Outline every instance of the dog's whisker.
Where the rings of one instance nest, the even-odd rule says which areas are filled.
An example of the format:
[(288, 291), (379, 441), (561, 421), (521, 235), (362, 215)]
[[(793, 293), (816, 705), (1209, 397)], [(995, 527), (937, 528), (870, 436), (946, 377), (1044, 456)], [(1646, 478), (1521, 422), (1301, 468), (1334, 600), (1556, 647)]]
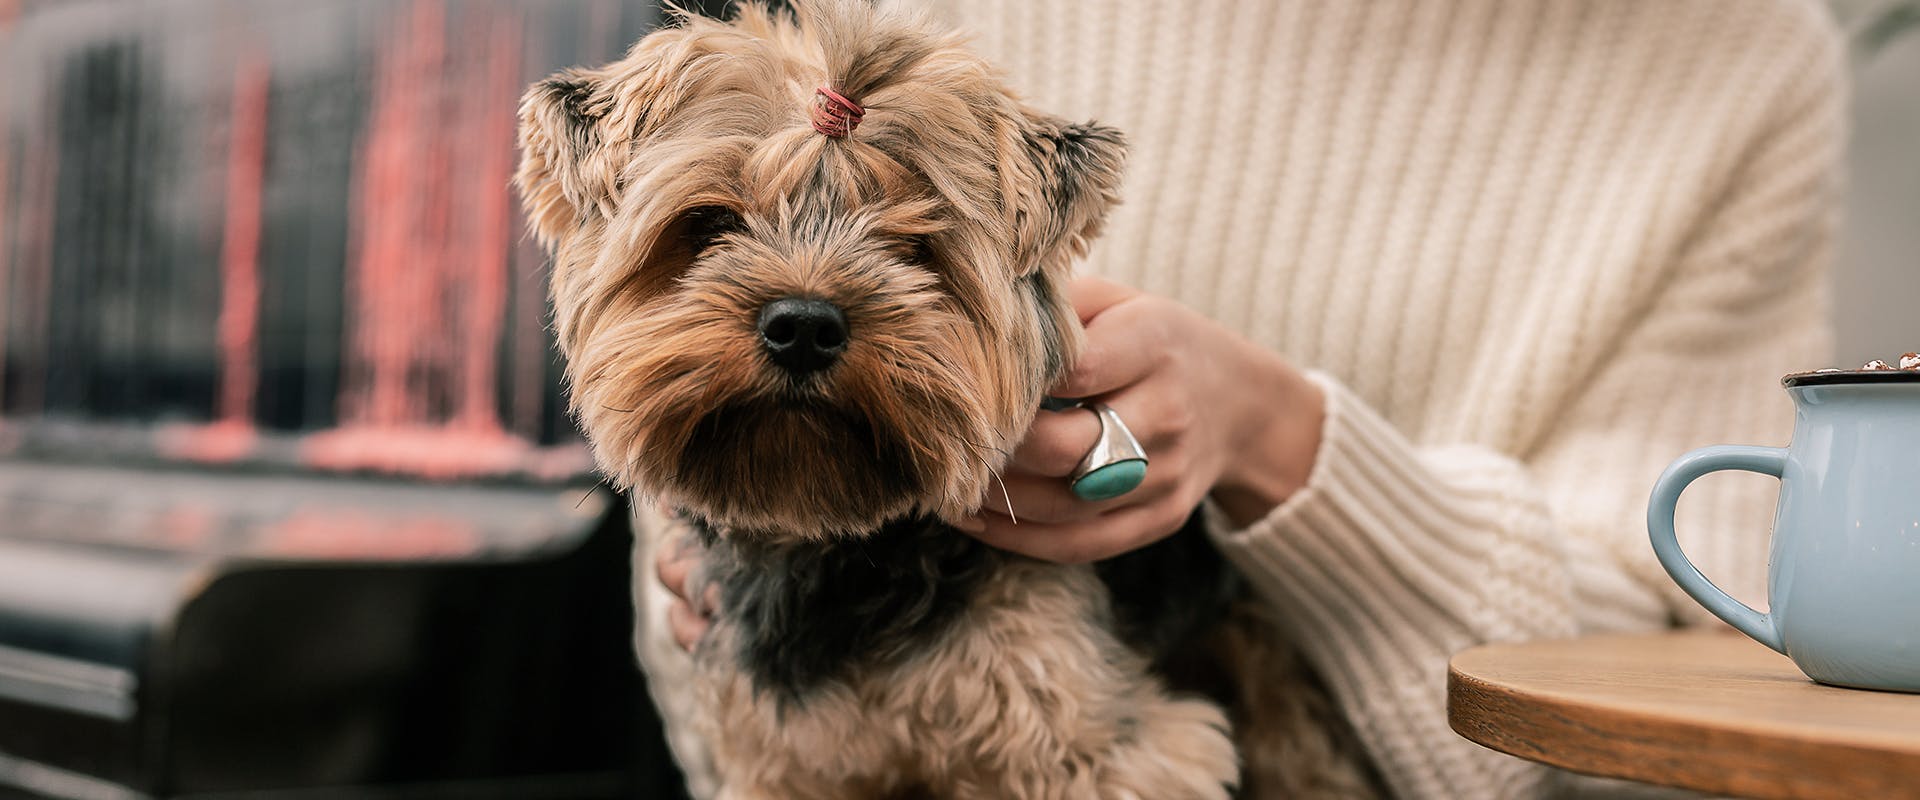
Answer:
[(994, 480), (1000, 487), (1010, 520), (1016, 525), (1020, 524), (1014, 511), (1010, 495), (999, 471), (992, 468), (990, 464), (983, 462)]
[(978, 450), (996, 454), (1006, 458), (1011, 458), (1011, 454), (1009, 451), (999, 448), (981, 445), (961, 437), (960, 441), (965, 444)]

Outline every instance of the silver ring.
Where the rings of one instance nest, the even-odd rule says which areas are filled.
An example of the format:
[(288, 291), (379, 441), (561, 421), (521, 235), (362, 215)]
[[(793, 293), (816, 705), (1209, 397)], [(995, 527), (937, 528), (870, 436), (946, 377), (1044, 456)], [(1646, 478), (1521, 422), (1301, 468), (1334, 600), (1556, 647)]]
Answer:
[(1137, 488), (1144, 481), (1148, 460), (1143, 448), (1114, 410), (1105, 404), (1092, 403), (1081, 405), (1094, 412), (1100, 423), (1100, 434), (1092, 447), (1083, 457), (1071, 476), (1071, 489), (1076, 496), (1086, 501), (1099, 501), (1119, 497)]

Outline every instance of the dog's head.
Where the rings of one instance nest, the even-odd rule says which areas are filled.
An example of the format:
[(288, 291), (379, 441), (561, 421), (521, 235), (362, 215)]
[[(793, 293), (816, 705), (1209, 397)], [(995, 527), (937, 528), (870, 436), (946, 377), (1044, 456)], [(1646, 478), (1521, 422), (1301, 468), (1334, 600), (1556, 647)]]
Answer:
[(970, 512), (1035, 413), (1037, 402), (1079, 350), (1080, 329), (1062, 284), (1112, 203), (1124, 150), (1116, 130), (1066, 122), (1028, 109), (957, 37), (909, 14), (856, 0), (799, 2), (793, 19), (748, 5), (731, 24), (687, 17), (642, 39), (623, 60), (600, 68), (568, 70), (533, 86), (522, 101), (518, 185), (535, 233), (554, 253), (555, 325), (569, 368), (573, 405), (603, 470), (617, 482), (736, 530), (813, 537), (864, 532), (892, 518), (925, 512), (951, 519)]

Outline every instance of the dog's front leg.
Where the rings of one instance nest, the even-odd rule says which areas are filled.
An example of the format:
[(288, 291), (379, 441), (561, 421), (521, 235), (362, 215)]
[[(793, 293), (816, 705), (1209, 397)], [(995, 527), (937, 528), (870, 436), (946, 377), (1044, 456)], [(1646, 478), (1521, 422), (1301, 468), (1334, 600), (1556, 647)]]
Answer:
[(1147, 670), (1147, 664), (1113, 635), (1106, 591), (1089, 568), (1010, 560), (979, 592), (966, 624), (922, 658), (899, 670), (889, 690), (906, 717), (924, 722), (913, 731), (921, 740), (911, 750), (927, 760), (919, 769), (954, 797), (1112, 800), (1116, 798), (1226, 800), (1238, 779), (1238, 762), (1224, 713), (1206, 700), (1173, 698)]

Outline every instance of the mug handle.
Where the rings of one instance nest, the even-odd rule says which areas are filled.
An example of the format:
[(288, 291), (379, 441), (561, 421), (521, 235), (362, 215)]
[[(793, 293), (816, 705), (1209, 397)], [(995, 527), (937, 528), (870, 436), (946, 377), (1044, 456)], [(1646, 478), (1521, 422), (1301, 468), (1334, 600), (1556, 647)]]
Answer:
[(1711, 472), (1725, 470), (1742, 470), (1781, 478), (1785, 467), (1788, 452), (1784, 448), (1720, 445), (1690, 451), (1673, 462), (1655, 483), (1647, 510), (1647, 523), (1652, 545), (1660, 563), (1676, 584), (1706, 609), (1736, 629), (1775, 651), (1786, 654), (1778, 628), (1770, 615), (1757, 611), (1735, 599), (1716, 586), (1693, 565), (1680, 549), (1675, 528), (1675, 509), (1680, 496), (1691, 482)]

